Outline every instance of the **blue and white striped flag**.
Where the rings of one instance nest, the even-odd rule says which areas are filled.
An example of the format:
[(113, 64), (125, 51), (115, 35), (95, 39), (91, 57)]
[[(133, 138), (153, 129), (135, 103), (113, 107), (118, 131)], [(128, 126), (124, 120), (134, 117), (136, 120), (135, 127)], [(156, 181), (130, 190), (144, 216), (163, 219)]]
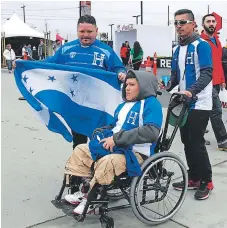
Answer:
[(36, 111), (49, 130), (61, 134), (67, 141), (72, 142), (72, 137), (71, 133), (67, 128), (64, 123), (55, 113), (59, 114), (73, 131), (83, 134), (90, 137), (95, 128), (110, 124), (113, 120), (114, 112), (118, 105), (122, 102), (120, 86), (116, 73), (107, 72), (102, 70), (97, 70), (86, 68), (71, 66), (41, 62), (18, 60), (17, 59), (15, 71), (14, 71), (16, 83), (21, 93), (27, 101)]

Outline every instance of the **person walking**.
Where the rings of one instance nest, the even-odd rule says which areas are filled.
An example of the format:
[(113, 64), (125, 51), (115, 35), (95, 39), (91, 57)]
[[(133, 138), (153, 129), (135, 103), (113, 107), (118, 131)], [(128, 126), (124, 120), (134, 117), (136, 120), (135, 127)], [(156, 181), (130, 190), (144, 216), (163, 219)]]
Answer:
[[(226, 87), (225, 78), (223, 69), (222, 58), (222, 47), (218, 37), (215, 32), (216, 30), (217, 22), (213, 14), (206, 14), (202, 19), (203, 30), (201, 34), (201, 38), (207, 41), (211, 47), (212, 52), (213, 68), (213, 72), (212, 76), (213, 80), (213, 96), (212, 94), (213, 105), (212, 110), (210, 114), (210, 119), (213, 131), (218, 145), (218, 149), (223, 151), (227, 151), (227, 134), (225, 126), (222, 119), (222, 109), (221, 102), (219, 97), (219, 93), (221, 89), (225, 89)], [(210, 144), (209, 140), (206, 144)]]
[(45, 46), (43, 41), (41, 38), (40, 43), (38, 47), (38, 54), (39, 60), (43, 60), (45, 57)]
[(127, 64), (127, 54), (128, 50), (125, 43), (123, 43), (121, 48), (120, 53), (121, 58), (124, 65), (125, 67)]
[[(214, 187), (212, 180), (212, 170), (208, 154), (206, 149), (204, 136), (212, 108), (212, 74), (213, 70), (212, 65), (212, 54), (210, 45), (194, 32), (194, 28), (196, 24), (194, 19), (194, 15), (192, 11), (187, 9), (181, 9), (174, 13), (175, 20), (174, 24), (179, 37), (179, 44), (174, 48), (172, 62), (171, 79), (167, 91), (171, 91), (176, 85), (179, 85), (179, 91), (187, 96), (196, 100), (191, 106), (185, 125), (180, 128), (181, 139), (183, 144), (188, 167), (188, 189), (192, 189), (196, 190), (194, 195), (195, 199), (200, 200), (207, 199)], [(184, 181), (172, 183), (173, 188), (177, 190), (182, 190), (184, 187)]]
[(130, 56), (130, 60), (128, 60), (132, 63), (134, 71), (135, 70), (139, 70), (141, 64), (143, 59), (143, 49), (141, 47), (139, 42), (137, 41), (135, 41), (134, 44), (133, 48), (131, 49)]
[(17, 58), (16, 57), (14, 50), (11, 48), (11, 44), (7, 44), (6, 48), (3, 53), (4, 58), (5, 57), (9, 73), (12, 73), (12, 65), (13, 61)]
[(125, 41), (125, 42), (127, 49), (127, 55), (126, 53), (127, 59), (127, 66), (129, 61), (131, 49), (130, 46), (129, 41)]

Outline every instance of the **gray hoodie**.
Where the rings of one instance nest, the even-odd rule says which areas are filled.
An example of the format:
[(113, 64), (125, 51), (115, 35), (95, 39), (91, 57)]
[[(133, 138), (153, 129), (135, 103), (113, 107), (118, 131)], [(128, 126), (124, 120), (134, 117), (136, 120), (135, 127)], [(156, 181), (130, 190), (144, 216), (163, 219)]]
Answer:
[[(116, 145), (122, 147), (126, 147), (130, 145), (147, 143), (151, 143), (157, 141), (159, 135), (160, 129), (159, 130), (156, 126), (150, 125), (144, 125), (146, 126), (142, 126), (126, 131), (127, 130), (122, 130), (118, 132), (113, 135), (114, 141)], [(140, 89), (138, 97), (133, 101), (138, 101), (144, 99), (145, 99), (151, 96), (156, 96), (158, 85), (158, 81), (156, 77), (150, 73), (146, 72), (136, 71), (130, 70), (127, 75), (126, 78), (124, 85), (123, 84), (122, 95), (123, 99), (127, 102), (132, 102), (126, 100), (126, 81), (128, 77), (128, 74), (133, 73), (136, 77), (139, 83), (139, 85)]]

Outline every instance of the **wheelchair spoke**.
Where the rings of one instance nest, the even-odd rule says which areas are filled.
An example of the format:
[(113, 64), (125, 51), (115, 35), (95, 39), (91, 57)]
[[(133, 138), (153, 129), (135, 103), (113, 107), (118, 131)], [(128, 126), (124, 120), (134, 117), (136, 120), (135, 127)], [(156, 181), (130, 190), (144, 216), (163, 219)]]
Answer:
[(180, 197), (178, 196), (177, 196), (174, 194), (170, 192), (169, 191), (170, 194), (178, 198)]
[(162, 201), (164, 212), (164, 217), (166, 214), (165, 213), (165, 209), (164, 200)]
[(160, 204), (158, 202), (158, 212), (160, 215), (160, 209), (159, 211), (160, 207)]
[[(177, 202), (172, 199), (172, 198), (167, 195), (169, 194), (165, 195), (167, 196), (167, 198), (171, 205), (173, 204), (171, 204), (170, 200), (172, 200), (176, 205)], [(173, 207), (174, 206), (172, 206), (172, 207)]]
[(167, 214), (169, 214), (170, 211), (169, 210), (166, 203), (165, 202), (165, 198), (163, 201), (165, 206), (167, 210)]
[(185, 190), (176, 194), (170, 186), (177, 179), (183, 176), (183, 178), (187, 177), (187, 172), (183, 165), (175, 158), (174, 154), (173, 157), (162, 157), (153, 161), (153, 165), (152, 163), (144, 168), (145, 171), (135, 184), (136, 184), (136, 189), (134, 197), (136, 205), (135, 209), (138, 210), (138, 216), (142, 215), (142, 218), (152, 222), (158, 223), (162, 221), (166, 221), (167, 219), (171, 218), (180, 207), (183, 201), (185, 194)]

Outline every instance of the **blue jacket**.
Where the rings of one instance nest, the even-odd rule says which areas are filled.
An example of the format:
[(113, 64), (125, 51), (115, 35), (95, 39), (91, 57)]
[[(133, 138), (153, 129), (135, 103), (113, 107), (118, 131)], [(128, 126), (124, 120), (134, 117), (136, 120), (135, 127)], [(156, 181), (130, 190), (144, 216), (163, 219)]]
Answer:
[(76, 66), (96, 69), (100, 69), (108, 71), (117, 73), (122, 72), (126, 73), (126, 70), (122, 62), (112, 48), (106, 44), (101, 42), (102, 41), (97, 40), (91, 45), (87, 47), (83, 47), (78, 39), (67, 43), (58, 49), (54, 56), (48, 57), (45, 61), (52, 63), (62, 64)]
[[(103, 148), (103, 143), (100, 143), (98, 142), (104, 138), (105, 138), (109, 137), (113, 135), (113, 131), (109, 130), (106, 129), (99, 133), (96, 133), (93, 138), (89, 143), (89, 148), (93, 160), (96, 161), (102, 157), (112, 153), (111, 152), (110, 151)], [(139, 162), (138, 161), (134, 153), (131, 149), (130, 147), (126, 148), (122, 148), (114, 146), (112, 154), (113, 153), (116, 154), (124, 154), (126, 159), (126, 168), (129, 176), (140, 176), (142, 173)]]

